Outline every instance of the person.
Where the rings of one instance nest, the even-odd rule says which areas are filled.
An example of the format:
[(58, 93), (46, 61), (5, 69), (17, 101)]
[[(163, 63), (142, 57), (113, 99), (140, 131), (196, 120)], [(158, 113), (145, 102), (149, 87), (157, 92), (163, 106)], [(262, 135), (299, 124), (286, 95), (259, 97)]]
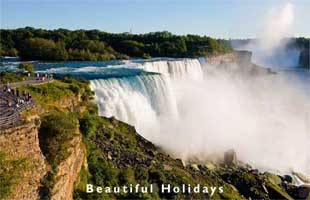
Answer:
[(19, 106), (18, 102), (16, 105), (16, 110), (18, 110)]

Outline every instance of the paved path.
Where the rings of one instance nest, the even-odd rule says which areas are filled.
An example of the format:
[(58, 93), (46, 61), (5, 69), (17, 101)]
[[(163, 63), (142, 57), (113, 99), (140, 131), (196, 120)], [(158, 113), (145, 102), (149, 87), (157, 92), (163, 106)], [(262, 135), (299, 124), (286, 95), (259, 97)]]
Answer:
[(10, 86), (8, 87), (12, 88), (18, 87), (31, 84), (32, 85), (37, 85), (45, 83), (52, 82), (54, 79), (51, 78), (43, 80), (38, 80), (35, 78), (29, 78), (29, 79), (24, 81), (16, 82), (5, 84), (0, 84), (0, 88), (6, 86)]

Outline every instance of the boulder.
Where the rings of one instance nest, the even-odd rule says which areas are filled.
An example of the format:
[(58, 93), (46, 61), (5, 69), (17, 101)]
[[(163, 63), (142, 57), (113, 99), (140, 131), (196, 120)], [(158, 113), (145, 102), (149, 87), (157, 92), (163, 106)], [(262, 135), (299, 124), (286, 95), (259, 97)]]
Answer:
[(282, 183), (282, 179), (277, 175), (269, 172), (265, 172), (264, 174), (270, 182), (276, 185), (280, 185)]

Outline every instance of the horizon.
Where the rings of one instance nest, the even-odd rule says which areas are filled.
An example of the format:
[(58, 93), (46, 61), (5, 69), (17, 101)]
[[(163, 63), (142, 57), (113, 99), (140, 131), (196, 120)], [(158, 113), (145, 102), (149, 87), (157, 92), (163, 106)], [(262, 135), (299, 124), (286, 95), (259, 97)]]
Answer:
[(268, 19), (268, 15), (273, 11), (280, 8), (288, 2), (293, 4), (295, 13), (291, 37), (301, 37), (310, 38), (310, 27), (305, 25), (310, 17), (310, 13), (306, 11), (310, 10), (310, 2), (306, 0), (272, 0), (254, 1), (250, 2), (245, 0), (223, 0), (219, 1), (211, 0), (204, 1), (200, 0), (195, 0), (191, 3), (186, 0), (177, 1), (173, 0), (166, 1), (160, 0), (149, 0), (146, 2), (139, 0), (102, 0), (104, 1), (92, 0), (88, 1), (82, 0), (75, 1), (67, 0), (60, 2), (56, 0), (49, 0), (42, 2), (35, 0), (1, 0), (1, 29), (13, 29), (29, 27), (51, 30), (56, 30), (61, 28), (71, 30), (97, 30), (115, 34), (128, 32), (134, 34), (145, 34), (153, 32), (160, 32), (167, 31), (176, 35), (186, 35), (191, 34), (203, 36), (208, 36), (219, 39), (258, 39)]

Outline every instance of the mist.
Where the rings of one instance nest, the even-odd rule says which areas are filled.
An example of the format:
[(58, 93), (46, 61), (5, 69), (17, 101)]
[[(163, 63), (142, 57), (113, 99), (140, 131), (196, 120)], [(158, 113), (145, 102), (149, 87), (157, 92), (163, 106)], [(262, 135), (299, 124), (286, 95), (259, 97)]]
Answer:
[(309, 162), (310, 131), (309, 127), (310, 121), (310, 102), (306, 92), (284, 75), (272, 75), (264, 77), (251, 78), (236, 76), (221, 72), (205, 76), (205, 80), (195, 81), (186, 79), (173, 81), (173, 89), (176, 96), (178, 111), (178, 118), (174, 119), (163, 116), (159, 116), (159, 123), (155, 124), (151, 129), (145, 130), (142, 123), (137, 125), (139, 131), (141, 127), (141, 134), (170, 153), (185, 160), (197, 157), (202, 160), (210, 158), (216, 155), (221, 159), (225, 150), (234, 149), (237, 153), (239, 159), (263, 170), (270, 170), (288, 174), (291, 170), (301, 171), (310, 175)]
[[(91, 81), (91, 86), (96, 95), (95, 100), (99, 108), (99, 114), (108, 117), (112, 116), (135, 126), (138, 133), (176, 157), (188, 160), (194, 157), (204, 161), (216, 158), (222, 158), (225, 151), (233, 148), (236, 152), (239, 160), (250, 164), (255, 168), (282, 173), (289, 173), (293, 170), (310, 175), (310, 154), (309, 150), (310, 142), (310, 87), (304, 87), (308, 82), (292, 78), (287, 72), (280, 71), (276, 74), (266, 74), (262, 76), (252, 76), (238, 73), (238, 65), (232, 64), (224, 69), (220, 70), (215, 66), (210, 66), (195, 59), (184, 59), (173, 61), (161, 61), (147, 62), (138, 67), (146, 71), (159, 73), (154, 75), (105, 80), (104, 79)], [(252, 62), (267, 67), (271, 67), (296, 66), (298, 52), (287, 50), (286, 45), (290, 41), (284, 38), (291, 36), (291, 28), (294, 18), (294, 9), (292, 3), (288, 2), (284, 7), (271, 11), (260, 41), (256, 40), (241, 48), (253, 51)]]
[(266, 14), (265, 19), (266, 19), (263, 27), (258, 35), (258, 39), (254, 40), (250, 40), (248, 44), (233, 43), (233, 48), (241, 50), (248, 50), (253, 52), (253, 57), (252, 61), (256, 64), (267, 67), (277, 68), (286, 67), (294, 67), (298, 66), (300, 51), (293, 48), (288, 48), (288, 44), (293, 41), (292, 37), (294, 37), (293, 27), (294, 23), (295, 15), (294, 5), (292, 1), (288, 1), (285, 5), (277, 8), (273, 8)]

